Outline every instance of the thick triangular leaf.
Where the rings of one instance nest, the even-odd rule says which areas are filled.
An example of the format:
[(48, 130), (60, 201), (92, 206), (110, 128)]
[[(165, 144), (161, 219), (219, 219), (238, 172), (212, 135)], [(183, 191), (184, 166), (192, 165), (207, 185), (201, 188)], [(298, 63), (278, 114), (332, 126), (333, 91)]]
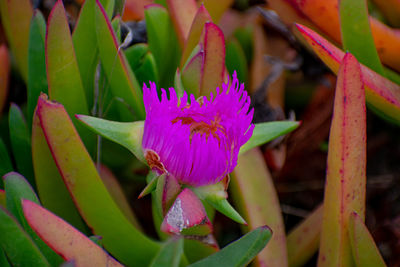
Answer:
[(41, 266), (45, 267), (50, 265), (39, 249), (34, 243), (30, 237), (23, 229), (17, 221), (0, 205), (0, 247), (2, 247), (10, 261), (15, 266)]
[(268, 122), (255, 124), (252, 137), (240, 148), (239, 154), (242, 154), (247, 151), (253, 148), (268, 142), (280, 136), (288, 133), (296, 129), (301, 123), (294, 121), (275, 121), (273, 122)]
[(99, 118), (82, 115), (75, 116), (82, 122), (90, 129), (100, 135), (123, 146), (129, 150), (139, 159), (144, 162), (145, 161), (141, 145), (142, 140), (144, 123), (143, 121), (129, 122), (118, 122), (101, 119)]

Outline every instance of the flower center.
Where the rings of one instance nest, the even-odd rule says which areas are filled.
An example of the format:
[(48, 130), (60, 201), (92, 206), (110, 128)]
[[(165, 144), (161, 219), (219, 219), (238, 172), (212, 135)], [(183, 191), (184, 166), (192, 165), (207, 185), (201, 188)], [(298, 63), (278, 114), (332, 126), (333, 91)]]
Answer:
[(193, 135), (196, 134), (204, 135), (208, 138), (211, 135), (220, 141), (220, 138), (217, 133), (218, 130), (224, 134), (225, 134), (225, 130), (223, 126), (219, 124), (221, 120), (219, 116), (215, 116), (213, 120), (209, 123), (202, 121), (197, 121), (192, 118), (193, 117), (185, 116), (180, 116), (182, 117), (177, 117), (170, 122), (175, 123), (181, 121), (182, 124), (186, 125), (190, 125), (190, 129), (191, 133), (190, 135), (190, 139), (192, 139)]

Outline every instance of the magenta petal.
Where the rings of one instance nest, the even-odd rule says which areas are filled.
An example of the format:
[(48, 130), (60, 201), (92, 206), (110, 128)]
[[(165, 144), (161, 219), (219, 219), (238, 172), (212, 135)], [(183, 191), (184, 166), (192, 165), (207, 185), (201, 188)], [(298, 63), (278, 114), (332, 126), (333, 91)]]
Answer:
[[(156, 153), (150, 159), (146, 158), (151, 168), (160, 173), (167, 172), (172, 174), (182, 184), (193, 186), (202, 186), (217, 183), (233, 170), (237, 164), (237, 158), (240, 147), (251, 137), (254, 127), (251, 123), (253, 116), (253, 109), (249, 113), (250, 98), (244, 89), (244, 85), (239, 83), (235, 72), (230, 83), (223, 84), (222, 89), (218, 88), (215, 95), (211, 94), (209, 99), (203, 96), (196, 100), (193, 95), (188, 96), (185, 92), (183, 97), (178, 99), (174, 90), (170, 88), (168, 93), (163, 89), (159, 100), (155, 83), (150, 83), (150, 88), (144, 85), (143, 94), (146, 116), (142, 146), (145, 154), (149, 151)], [(160, 162), (154, 161), (155, 157)]]

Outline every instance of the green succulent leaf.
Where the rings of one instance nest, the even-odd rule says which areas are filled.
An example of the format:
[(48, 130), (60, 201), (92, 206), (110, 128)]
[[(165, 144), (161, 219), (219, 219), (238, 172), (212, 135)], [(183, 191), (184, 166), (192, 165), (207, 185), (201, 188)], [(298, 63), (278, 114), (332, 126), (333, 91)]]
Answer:
[(242, 237), (238, 240), (225, 247), (220, 251), (208, 257), (188, 266), (192, 267), (199, 267), (222, 266), (220, 267), (246, 266), (267, 244), (272, 235), (272, 231), (266, 226), (262, 226), (248, 233)]
[(45, 53), (45, 45), (46, 23), (44, 18), (42, 14), (39, 10), (35, 10), (31, 21), (29, 38), (28, 55), (28, 79), (27, 88), (28, 98), (27, 96), (28, 111), (27, 120), (29, 128), (31, 129), (34, 110), (41, 92), (48, 94), (48, 88), (46, 72)]
[(90, 228), (93, 229), (94, 234), (102, 236), (104, 247), (113, 255), (124, 264), (132, 266), (135, 265), (144, 266), (150, 263), (151, 258), (156, 254), (159, 249), (159, 244), (146, 236), (137, 229), (126, 217), (115, 202), (100, 178), (95, 166), (78, 135), (68, 115), (62, 105), (49, 101), (44, 96), (39, 99), (37, 112), (50, 149), (64, 181), (80, 212)]
[(17, 221), (10, 213), (0, 206), (0, 247), (2, 247), (10, 262), (15, 266), (21, 266), (25, 267), (36, 266), (41, 266), (45, 267), (50, 265), (49, 263), (39, 249), (35, 244), (27, 233), (23, 229)]
[(344, 50), (350, 52), (357, 58), (359, 62), (370, 68), (382, 76), (386, 76), (384, 69), (380, 61), (375, 45), (369, 22), (367, 2), (366, 0), (341, 0), (339, 6), (342, 39)]
[[(13, 170), (13, 168), (11, 160), (7, 149), (2, 139), (0, 137), (0, 177), (1, 177), (5, 174)], [(0, 187), (2, 187), (3, 183), (2, 179), (0, 179)]]
[(153, 259), (150, 265), (150, 267), (178, 267), (181, 259), (183, 255), (183, 238), (176, 237), (172, 237), (172, 238), (165, 242), (158, 253)]
[(174, 82), (174, 75), (180, 59), (181, 51), (173, 25), (169, 15), (167, 9), (157, 4), (147, 5), (145, 9), (145, 17), (147, 30), (148, 42), (150, 50), (154, 56), (158, 72), (159, 83), (159, 87), (167, 88), (172, 86)]
[(17, 105), (11, 104), (9, 115), (9, 128), (11, 143), (12, 148), (18, 171), (27, 178), (32, 186), (35, 186), (34, 179), (32, 162), (31, 143), (29, 131), (24, 117), (21, 111)]
[(119, 46), (118, 42), (110, 21), (107, 16), (104, 9), (99, 1), (96, 1), (95, 14), (95, 19), (97, 42), (101, 62), (111, 88), (113, 97), (118, 101), (118, 109), (123, 120), (144, 119), (145, 113), (142, 98), (142, 91), (134, 74), (130, 68), (127, 60), (122, 50)]
[(96, 133), (102, 136), (123, 146), (129, 150), (141, 161), (145, 162), (143, 152), (141, 146), (143, 133), (144, 123), (143, 121), (129, 122), (119, 122), (111, 121), (94, 117), (82, 115), (77, 115), (78, 120), (84, 123), (84, 125)]
[(132, 70), (137, 75), (138, 79), (139, 85), (143, 85), (143, 82), (147, 84), (151, 81), (157, 84), (159, 82), (156, 63), (153, 54), (151, 53), (147, 44), (141, 44), (137, 44), (132, 46), (125, 50), (125, 54)]
[(350, 216), (349, 221), (349, 234), (353, 257), (355, 261), (357, 267), (367, 266), (382, 267), (386, 266), (386, 265), (371, 235), (368, 230), (363, 221), (357, 213), (353, 212)]
[(236, 38), (233, 38), (233, 39), (227, 42), (226, 49), (226, 56), (225, 60), (226, 66), (229, 72), (232, 73), (236, 70), (238, 79), (241, 83), (244, 83), (247, 87), (248, 83), (248, 70), (247, 61), (245, 53), (240, 44)]
[(57, 266), (63, 262), (63, 259), (47, 246), (44, 242), (31, 228), (28, 224), (23, 214), (21, 199), (27, 199), (36, 203), (39, 204), (39, 201), (36, 195), (31, 186), (24, 177), (17, 173), (7, 173), (4, 177), (6, 197), (6, 203), (8, 211), (10, 211), (23, 227), (25, 230), (31, 237), (48, 261), (52, 266)]
[(266, 143), (278, 137), (288, 133), (296, 129), (300, 124), (300, 122), (292, 121), (275, 121), (273, 122), (268, 122), (255, 124), (255, 128), (254, 128), (252, 137), (240, 148), (239, 154), (242, 154), (250, 149)]

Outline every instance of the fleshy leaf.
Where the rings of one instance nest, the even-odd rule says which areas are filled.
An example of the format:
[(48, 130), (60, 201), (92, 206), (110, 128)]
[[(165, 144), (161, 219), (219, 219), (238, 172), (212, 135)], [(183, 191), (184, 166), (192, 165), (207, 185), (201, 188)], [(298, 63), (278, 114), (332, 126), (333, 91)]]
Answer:
[(197, 11), (190, 28), (190, 31), (186, 40), (185, 43), (181, 59), (180, 66), (182, 69), (186, 62), (192, 53), (193, 49), (197, 46), (200, 40), (201, 35), (203, 31), (204, 26), (206, 22), (212, 22), (211, 17), (210, 15), (204, 6), (204, 4), (201, 4)]
[(189, 33), (190, 28), (193, 20), (197, 11), (197, 5), (195, 0), (167, 0), (168, 9), (171, 15), (171, 18), (175, 28), (181, 47), (183, 47)]
[(240, 44), (236, 39), (237, 38), (234, 38), (229, 41), (228, 42), (226, 46), (226, 66), (229, 72), (232, 73), (236, 70), (237, 72), (239, 82), (240, 81), (246, 85), (248, 85), (248, 67), (247, 63), (246, 56)]
[(125, 56), (119, 46), (114, 32), (111, 26), (110, 21), (107, 16), (104, 9), (98, 0), (96, 0), (95, 15), (95, 20), (97, 40), (101, 62), (110, 85), (113, 96), (123, 102), (117, 104), (121, 115), (124, 120), (132, 120), (132, 118), (143, 119), (145, 115), (141, 89), (134, 74), (130, 68)]
[(340, 19), (341, 33), (344, 50), (352, 53), (358, 60), (361, 63), (383, 76), (385, 76), (384, 70), (379, 58), (371, 31), (369, 22), (367, 2), (364, 0), (341, 0), (339, 4)]
[(140, 225), (131, 208), (123, 190), (117, 179), (109, 168), (101, 164), (99, 172), (101, 178), (104, 184), (116, 203), (124, 214), (128, 219), (136, 228), (141, 229)]
[[(76, 57), (82, 81), (82, 84), (86, 94), (86, 99), (89, 107), (93, 106), (95, 72), (98, 61), (98, 51), (95, 21), (95, 0), (89, 0), (84, 2), (81, 8), (78, 20), (77, 21), (72, 36)], [(112, 14), (114, 5), (114, 0), (102, 0), (100, 1), (107, 11), (109, 18)]]
[(13, 266), (41, 266), (45, 267), (50, 265), (46, 259), (35, 244), (27, 233), (23, 229), (15, 219), (0, 205), (0, 245), (6, 254), (8, 259), (12, 262)]
[(262, 266), (264, 265), (280, 267), (281, 266), (287, 266), (286, 237), (284, 229), (284, 225), (279, 203), (278, 197), (273, 184), (272, 178), (265, 163), (264, 158), (260, 150), (255, 148), (238, 157), (238, 164), (233, 173), (230, 184), (231, 195), (238, 209), (248, 224), (249, 228), (245, 227), (246, 230), (254, 229), (262, 225), (268, 225), (274, 233), (271, 240), (266, 248), (259, 253), (255, 260), (256, 265)]
[(1, 114), (7, 99), (9, 89), (8, 88), (9, 84), (10, 64), (9, 52), (5, 44), (1, 44), (3, 45), (0, 45), (0, 93), (0, 116)]
[(195, 235), (206, 236), (212, 232), (212, 227), (211, 223), (208, 218), (203, 205), (194, 193), (189, 189), (185, 188), (178, 196), (175, 201), (166, 215), (162, 224), (161, 225), (161, 230), (167, 233), (181, 234), (186, 235)]
[(48, 88), (46, 72), (45, 53), (45, 46), (46, 24), (45, 20), (42, 14), (39, 10), (35, 10), (31, 21), (30, 30), (29, 40), (28, 55), (28, 77), (27, 92), (28, 96), (27, 99), (28, 109), (27, 122), (30, 130), (31, 129), (33, 116), (36, 105), (41, 92), (48, 94)]
[(159, 87), (167, 88), (173, 85), (173, 78), (180, 59), (181, 51), (169, 14), (165, 8), (156, 4), (152, 4), (145, 7), (145, 16), (149, 48), (154, 56), (158, 71)]
[(193, 188), (193, 190), (200, 199), (204, 200), (212, 206), (217, 210), (228, 217), (237, 222), (243, 224), (247, 224), (246, 222), (234, 208), (230, 204), (227, 199), (228, 196), (226, 192), (227, 186), (229, 182), (229, 178), (228, 176), (220, 182), (216, 184), (198, 187)]
[(12, 172), (7, 174), (2, 178), (4, 178), (6, 197), (6, 202), (8, 211), (10, 211), (23, 227), (25, 230), (31, 237), (51, 265), (57, 266), (62, 263), (63, 259), (59, 256), (44, 243), (30, 227), (27, 222), (23, 214), (21, 199), (27, 199), (36, 203), (39, 204), (39, 201), (30, 184), (26, 181), (24, 177), (17, 173)]
[(355, 262), (357, 267), (368, 266), (380, 266), (384, 267), (386, 265), (372, 237), (364, 223), (362, 219), (357, 213), (354, 212), (350, 214), (349, 223), (349, 233), (353, 256)]
[(399, 17), (400, 11), (400, 2), (397, 0), (373, 0), (374, 3), (388, 20), (389, 20), (390, 24), (395, 27), (400, 27), (400, 15)]
[(178, 267), (182, 256), (183, 254), (183, 238), (181, 238), (176, 236), (169, 239), (171, 240), (166, 241), (164, 245), (163, 245), (158, 253), (153, 259), (150, 265), (150, 267), (166, 267), (164, 266), (173, 267)]
[(224, 76), (225, 70), (225, 42), (223, 33), (219, 27), (215, 24), (211, 22), (207, 22), (204, 27), (204, 39), (202, 43), (204, 51), (204, 63), (203, 67), (201, 84), (200, 89), (200, 95), (208, 96), (212, 91), (215, 95), (216, 88), (221, 86), (225, 78)]
[(125, 50), (125, 54), (128, 61), (132, 70), (137, 76), (139, 84), (147, 83), (148, 84), (150, 80), (158, 85), (158, 77), (157, 68), (153, 54), (150, 51), (148, 45), (143, 43), (139, 43), (130, 47)]
[[(324, 32), (326, 33), (336, 41), (340, 43), (341, 39), (338, 5), (338, 0), (327, 0), (323, 1), (315, 0), (304, 0), (300, 1), (292, 0), (288, 1), (298, 10), (304, 14)], [(374, 38), (376, 47), (381, 60), (386, 64), (395, 70), (400, 71), (400, 50), (396, 48), (400, 46), (400, 36), (395, 29), (389, 27), (374, 18), (369, 17), (372, 34)]]
[(27, 0), (9, 0), (5, 1), (0, 1), (0, 12), (2, 24), (4, 30), (7, 37), (8, 44), (10, 45), (11, 50), (15, 57), (16, 62), (20, 73), (25, 82), (28, 80), (28, 49), (29, 31), (31, 19), (33, 12), (31, 1)]
[(161, 215), (165, 216), (171, 207), (179, 193), (181, 192), (181, 187), (178, 182), (176, 178), (174, 176), (167, 174), (163, 174), (158, 177), (157, 181), (156, 192), (156, 198), (157, 204), (161, 206), (159, 210)]
[[(361, 69), (366, 92), (365, 93), (366, 100), (370, 108), (379, 115), (397, 124), (400, 124), (400, 86), (394, 83), (374, 72), (361, 64)], [(338, 73), (339, 67), (345, 54), (343, 52), (316, 33), (310, 29), (297, 23), (296, 25), (302, 35), (311, 46), (314, 51), (320, 58), (334, 73)]]
[(204, 51), (200, 50), (199, 49), (198, 53), (193, 56), (190, 60), (184, 67), (182, 71), (181, 78), (182, 84), (186, 92), (192, 94), (196, 97), (198, 97), (200, 93), (200, 88), (203, 70), (204, 58)]
[(268, 122), (255, 124), (252, 137), (240, 148), (239, 154), (242, 154), (251, 149), (258, 146), (266, 143), (280, 136), (288, 133), (296, 129), (301, 123), (294, 121), (276, 121), (274, 122)]
[(289, 264), (290, 267), (299, 267), (304, 265), (317, 251), (319, 247), (322, 217), (323, 209), (322, 205), (317, 208), (311, 213), (290, 232), (287, 237), (287, 244)]
[(247, 266), (256, 255), (266, 246), (272, 235), (272, 232), (270, 228), (266, 226), (261, 226), (248, 233), (236, 241), (223, 248), (222, 250), (206, 258), (195, 263), (190, 265), (190, 267), (204, 267), (217, 266), (224, 267), (243, 266)]
[(122, 266), (91, 240), (60, 218), (33, 202), (28, 200), (23, 200), (22, 204), (24, 214), (29, 224), (37, 233), (40, 236), (58, 253), (63, 256), (64, 259), (69, 260), (74, 259), (77, 266)]
[(352, 266), (352, 259), (348, 229), (349, 217), (352, 211), (358, 212), (363, 219), (365, 215), (366, 165), (366, 115), (364, 86), (360, 66), (355, 57), (347, 53), (339, 70), (335, 96), (333, 117), (330, 130), (324, 203), (320, 246), (318, 262), (319, 266)]
[(159, 249), (159, 244), (153, 241), (148, 238), (134, 227), (125, 216), (114, 201), (101, 180), (93, 162), (85, 148), (63, 106), (57, 103), (49, 101), (44, 96), (39, 99), (37, 113), (48, 144), (61, 175), (82, 216), (90, 228), (93, 229), (94, 234), (102, 236), (104, 247), (122, 263), (128, 265), (145, 265), (149, 264), (151, 259)]
[(50, 151), (44, 134), (40, 124), (40, 121), (36, 112), (35, 112), (32, 129), (32, 155), (36, 184), (41, 201), (44, 207), (45, 207), (59, 216), (63, 218), (76, 227), (81, 231), (85, 231), (86, 228), (77, 210), (65, 185), (55, 163)]
[(204, 4), (208, 11), (209, 11), (212, 18), (215, 23), (218, 23), (224, 12), (232, 5), (234, 1), (232, 0), (222, 0), (218, 1), (208, 0), (204, 0)]
[(7, 258), (3, 249), (1, 247), (0, 252), (0, 266), (6, 267), (10, 267), (11, 266)]
[(144, 122), (143, 121), (129, 122), (118, 122), (101, 119), (99, 118), (82, 115), (75, 116), (82, 122), (90, 129), (96, 133), (102, 136), (123, 146), (129, 150), (139, 159), (144, 162), (145, 162), (141, 144), (142, 142)]
[[(0, 137), (0, 177), (1, 177), (5, 174), (13, 170), (13, 168), (11, 160), (9, 156), (9, 154), (5, 145), (2, 139)], [(0, 180), (0, 187), (3, 183), (2, 180), (1, 182)]]
[(63, 104), (70, 115), (72, 116), (77, 113), (88, 114), (88, 108), (85, 94), (81, 79), (70, 32), (66, 15), (62, 1), (58, 0), (49, 16), (46, 37), (46, 63), (49, 88), (49, 95), (51, 99), (58, 101)]
[(11, 143), (15, 160), (16, 161), (17, 169), (20, 173), (26, 177), (32, 186), (35, 186), (33, 172), (31, 146), (31, 142), (30, 137), (29, 130), (22, 112), (17, 105), (11, 104), (9, 115), (9, 127)]

